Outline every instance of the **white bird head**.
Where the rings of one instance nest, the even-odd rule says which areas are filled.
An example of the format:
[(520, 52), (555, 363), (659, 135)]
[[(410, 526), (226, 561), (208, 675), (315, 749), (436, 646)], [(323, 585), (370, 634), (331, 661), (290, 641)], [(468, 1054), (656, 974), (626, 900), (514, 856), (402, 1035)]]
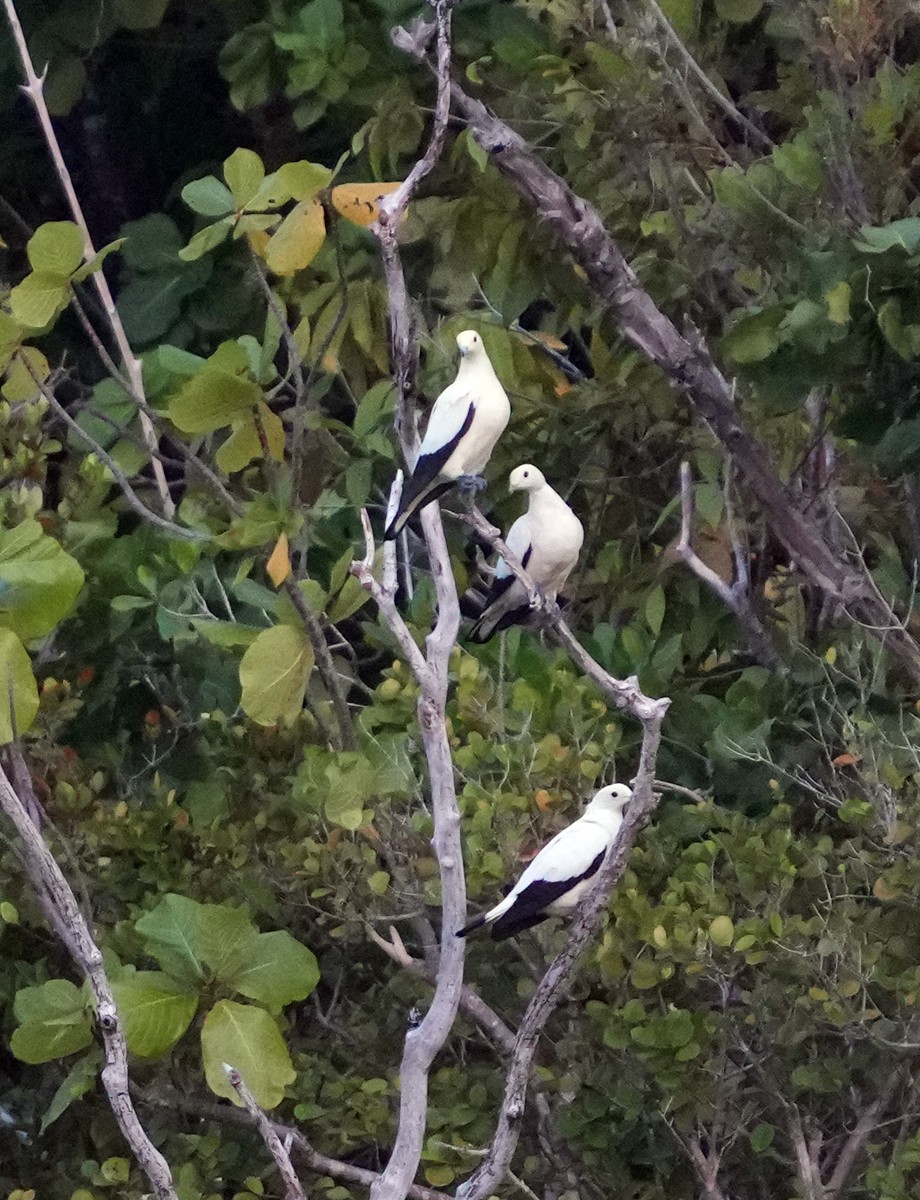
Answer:
[(619, 815), (633, 797), (632, 789), (625, 784), (613, 784), (599, 790), (588, 804), (584, 816), (590, 813)]
[(521, 490), (531, 492), (543, 487), (546, 482), (545, 477), (541, 471), (531, 464), (522, 464), (513, 470), (509, 478), (509, 491)]
[(457, 335), (456, 341), (461, 358), (474, 358), (485, 354), (482, 337), (478, 332), (471, 330), (464, 330)]

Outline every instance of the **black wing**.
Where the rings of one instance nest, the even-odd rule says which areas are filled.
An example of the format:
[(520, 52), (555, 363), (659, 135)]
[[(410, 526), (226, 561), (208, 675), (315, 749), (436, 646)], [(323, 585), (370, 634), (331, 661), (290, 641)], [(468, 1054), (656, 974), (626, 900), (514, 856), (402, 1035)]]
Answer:
[[(529, 603), (514, 607), (506, 612), (494, 622), (490, 622), (490, 610), (509, 589), (517, 578), (512, 574), (499, 578), (495, 578), (486, 597), (481, 614), (468, 635), (468, 641), (482, 645), (498, 632), (522, 622), (531, 611)], [(532, 545), (529, 545), (521, 560), (522, 566), (526, 569), (532, 554)]]
[(476, 406), (471, 402), (461, 426), (453, 437), (436, 451), (421, 456), (416, 463), (411, 476), (406, 480), (397, 512), (384, 534), (384, 540), (391, 540), (396, 537), (412, 514), (420, 507), (434, 499), (453, 485), (453, 481), (442, 482), (435, 491), (431, 486), (465, 434), (471, 426)]
[(551, 915), (545, 911), (549, 905), (563, 896), (579, 883), (590, 878), (598, 872), (607, 851), (601, 851), (582, 874), (570, 879), (557, 881), (535, 881), (520, 894), (511, 908), (493, 923), (491, 930), (493, 940), (503, 940), (542, 921)]

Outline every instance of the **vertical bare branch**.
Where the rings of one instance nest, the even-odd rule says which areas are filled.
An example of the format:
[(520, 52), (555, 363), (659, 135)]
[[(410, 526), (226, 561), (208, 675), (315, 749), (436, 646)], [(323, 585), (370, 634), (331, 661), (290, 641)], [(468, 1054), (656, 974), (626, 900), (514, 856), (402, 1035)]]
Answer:
[(902, 1081), (902, 1073), (895, 1069), (884, 1083), (874, 1099), (863, 1109), (852, 1131), (847, 1137), (836, 1158), (830, 1178), (824, 1188), (822, 1200), (835, 1200), (843, 1190), (856, 1161), (878, 1121), (883, 1116)]
[(245, 1083), (239, 1071), (229, 1064), (224, 1064), (224, 1069), (230, 1082), (250, 1116), (271, 1155), (274, 1160), (285, 1186), (285, 1200), (307, 1200), (303, 1187), (292, 1164), (289, 1152), (274, 1125), (257, 1103), (252, 1093)]
[(25, 870), (50, 924), (89, 983), (104, 1044), (105, 1064), (100, 1076), (118, 1125), (159, 1200), (177, 1200), (169, 1166), (142, 1126), (130, 1098), (126, 1040), (101, 953), (82, 914), (74, 893), (27, 811), (26, 798), (19, 795), (0, 766), (0, 807), (15, 827), (21, 841)]
[[(73, 218), (83, 237), (85, 262), (89, 262), (96, 256), (96, 250), (68, 169), (63, 157), (44, 97), (44, 77), (36, 74), (28, 47), (13, 0), (4, 0), (4, 6), (26, 79), (23, 89), (35, 109), (47, 146)], [(130, 383), (130, 391), (142, 404), (147, 405), (140, 360), (133, 353), (102, 268), (92, 273), (92, 278), (121, 357), (124, 371)], [(141, 410), (140, 421), (145, 439), (152, 456), (151, 463), (165, 515), (171, 518), (175, 512), (175, 505), (170, 494), (163, 467), (156, 457), (157, 434), (149, 415)]]
[(380, 245), (389, 299), (391, 351), (397, 386), (396, 432), (407, 461), (411, 461), (416, 441), (416, 417), (414, 406), (418, 353), (412, 308), (399, 255), (397, 237), (398, 226), (421, 182), (435, 166), (442, 153), (449, 120), (451, 97), (450, 73), (451, 67), (451, 13), (456, 0), (428, 0), (434, 9), (437, 33), (436, 62), (437, 94), (432, 132), (426, 149), (399, 188), (381, 201), (379, 215), (373, 229)]
[(714, 570), (702, 560), (693, 548), (692, 542), (694, 507), (692, 484), (689, 463), (683, 462), (680, 471), (681, 503), (682, 520), (680, 536), (675, 548), (675, 554), (722, 602), (735, 617), (745, 632), (751, 652), (758, 661), (774, 670), (783, 671), (784, 667), (751, 601), (746, 567), (735, 537), (734, 530), (730, 531), (733, 546), (736, 577), (731, 586)]
[[(458, 806), (445, 716), (449, 658), (459, 630), (459, 602), (438, 506), (429, 504), (420, 514), (437, 598), (437, 619), (422, 656), (396, 609), (394, 599), (395, 574), (392, 556), (385, 565), (386, 589), (372, 580), (373, 540), (365, 514), (367, 553), (363, 563), (353, 563), (352, 570), (376, 598), (381, 616), (400, 642), (420, 687), (417, 711), (428, 768), (434, 824), (433, 846), (440, 874), (442, 923), (435, 992), (423, 1022), (407, 1032), (400, 1071), (400, 1112), (394, 1145), (385, 1170), (371, 1187), (371, 1200), (404, 1200), (420, 1162), (427, 1115), (428, 1074), (434, 1058), (447, 1039), (459, 1005), (463, 976), (464, 946), (453, 934), (465, 916), (466, 900)], [(437, 35), (437, 95), (433, 126), (427, 147), (401, 186), (383, 201), (373, 230), (379, 242), (388, 292), (391, 356), (397, 387), (396, 431), (408, 462), (413, 456), (416, 439), (414, 409), (418, 356), (413, 317), (397, 242), (398, 224), (422, 180), (432, 170), (442, 153), (450, 110), (451, 16), (454, 0), (433, 0)]]

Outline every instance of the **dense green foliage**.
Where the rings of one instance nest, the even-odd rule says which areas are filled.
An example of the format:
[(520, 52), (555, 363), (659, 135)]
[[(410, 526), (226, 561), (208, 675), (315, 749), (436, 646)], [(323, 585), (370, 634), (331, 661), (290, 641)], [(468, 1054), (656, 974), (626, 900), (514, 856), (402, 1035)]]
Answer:
[[(364, 548), (358, 510), (368, 505), (377, 530), (395, 465), (385, 288), (370, 224), (376, 199), (408, 170), (423, 143), (433, 94), (429, 73), (390, 45), (388, 29), (419, 11), (415, 0), (59, 0), (23, 0), (20, 11), (97, 248), (88, 265), (26, 98), (12, 41), (0, 43), (0, 392), (0, 745), (20, 731), (54, 850), (94, 921), (126, 1023), (141, 1113), (174, 1169), (182, 1200), (281, 1193), (257, 1136), (213, 1115), (214, 1094), (231, 1095), (219, 1064), (233, 1056), (262, 1103), (328, 1155), (375, 1169), (386, 1161), (398, 1102), (396, 1074), (409, 1009), (425, 1002), (428, 986), (388, 961), (367, 934), (396, 922), (412, 953), (438, 912), (438, 880), (411, 676), (347, 567)], [(718, 1155), (725, 1195), (909, 1200), (920, 1181), (920, 1126), (911, 1071), (920, 1025), (920, 730), (913, 698), (879, 646), (806, 586), (753, 509), (722, 450), (660, 373), (620, 340), (614, 318), (459, 124), (401, 231), (410, 290), (418, 300), (424, 395), (432, 398), (453, 374), (453, 335), (477, 327), (512, 400), (512, 421), (489, 466), (485, 509), (505, 527), (518, 510), (502, 484), (517, 463), (535, 461), (585, 521), (585, 551), (568, 589), (573, 627), (604, 668), (671, 699), (657, 775), (698, 795), (668, 795), (637, 847), (597, 942), (546, 1037), (537, 1074), (583, 1195), (689, 1200), (703, 1185), (692, 1154)], [(454, 17), (456, 70), (599, 212), (662, 309), (702, 330), (782, 474), (845, 553), (861, 552), (881, 592), (911, 614), (920, 550), (920, 19), (908, 0), (660, 0), (674, 36), (641, 0), (462, 0)], [(516, 629), (484, 647), (454, 649), (449, 710), (472, 901), (483, 905), (604, 779), (630, 777), (639, 736), (543, 637)], [(100, 1091), (89, 998), (27, 889), (14, 845), (0, 852), (0, 1188), (80, 1200), (147, 1192)], [(443, 1189), (469, 1174), (490, 1137), (503, 1080), (501, 1059), (465, 1017), (435, 1066), (421, 1179)], [(91, 287), (102, 258), (143, 377), (184, 539), (141, 521), (81, 428), (160, 512), (137, 405), (85, 336), (74, 298), (118, 361)], [(752, 661), (742, 628), (676, 557), (678, 463), (694, 467), (698, 553), (730, 581), (732, 531), (744, 542), (755, 597), (788, 670), (775, 673)], [(513, 1028), (563, 930), (550, 925), (520, 938), (520, 953), (471, 942), (467, 979)], [(797, 1134), (815, 1151), (827, 1184), (847, 1137), (878, 1103), (851, 1174), (824, 1193), (803, 1172)], [(530, 1106), (514, 1170), (540, 1195), (555, 1177)], [(355, 725), (342, 723), (301, 616), (304, 605), (321, 620)], [(419, 638), (431, 627), (434, 594), (413, 535), (414, 595), (401, 597)], [(460, 591), (476, 571), (464, 527), (446, 520)], [(340, 1200), (360, 1191), (321, 1176), (310, 1190)], [(686, 66), (690, 50), (732, 112)]]

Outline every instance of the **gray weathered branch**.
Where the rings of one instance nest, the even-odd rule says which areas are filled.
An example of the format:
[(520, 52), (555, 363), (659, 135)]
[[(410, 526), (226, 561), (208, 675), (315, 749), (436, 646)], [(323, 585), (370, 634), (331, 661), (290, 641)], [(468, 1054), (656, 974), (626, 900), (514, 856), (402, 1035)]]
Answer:
[(462, 114), (475, 141), (485, 150), (498, 170), (514, 185), (584, 271), (589, 287), (616, 318), (622, 336), (659, 367), (700, 417), (704, 419), (737, 464), (740, 480), (761, 508), (772, 531), (810, 582), (842, 606), (850, 618), (876, 636), (903, 664), (915, 682), (920, 681), (920, 647), (877, 590), (862, 563), (843, 557), (828, 541), (793, 491), (782, 481), (764, 444), (750, 432), (736, 407), (733, 388), (718, 369), (702, 339), (692, 330), (684, 337), (643, 288), (594, 207), (578, 195), (537, 156), (522, 137), (454, 82), (452, 86), (452, 104)]
[[(127, 1049), (124, 1031), (105, 968), (102, 954), (79, 907), (76, 897), (28, 811), (28, 806), (36, 803), (34, 796), (21, 796), (0, 766), (0, 807), (14, 826), (20, 839), (25, 870), (49, 923), (90, 985), (104, 1047), (105, 1064), (101, 1073), (102, 1082), (118, 1125), (159, 1200), (177, 1200), (169, 1166), (142, 1126), (130, 1098)], [(27, 778), (27, 772), (18, 772), (17, 777)]]
[(250, 1090), (245, 1083), (239, 1070), (229, 1064), (224, 1064), (224, 1069), (231, 1085), (236, 1092), (275, 1162), (285, 1186), (285, 1200), (306, 1200), (305, 1192), (291, 1161), (290, 1155), (285, 1143), (291, 1140), (288, 1138), (282, 1139), (273, 1123), (259, 1106)]

